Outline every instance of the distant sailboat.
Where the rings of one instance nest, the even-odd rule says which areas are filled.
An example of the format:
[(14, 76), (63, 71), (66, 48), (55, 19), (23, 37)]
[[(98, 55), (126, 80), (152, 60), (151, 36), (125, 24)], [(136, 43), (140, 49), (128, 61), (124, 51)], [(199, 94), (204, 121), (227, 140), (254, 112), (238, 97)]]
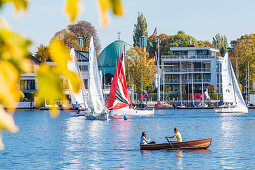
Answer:
[(102, 90), (102, 85), (99, 74), (97, 61), (95, 49), (93, 39), (93, 37), (92, 36), (90, 41), (89, 60), (89, 71), (88, 90), (88, 106), (91, 112), (85, 117), (88, 119), (95, 120), (93, 119), (100, 120), (108, 120), (108, 114), (106, 111), (105, 107), (105, 103)]
[(113, 78), (110, 90), (109, 98), (108, 102), (107, 107), (111, 112), (110, 112), (109, 116), (147, 116), (152, 115), (154, 114), (154, 110), (135, 110), (132, 108), (132, 104), (128, 92), (126, 83), (124, 67), (125, 67), (123, 63), (123, 52), (122, 52), (119, 59), (118, 65)]
[(226, 53), (222, 65), (222, 80), (223, 100), (224, 104), (223, 108), (215, 110), (216, 112), (223, 113), (248, 113), (248, 109), (246, 105), (242, 95), (236, 78), (230, 61), (228, 53)]
[[(68, 63), (67, 65), (68, 69), (74, 72), (80, 76), (82, 82), (81, 85), (80, 91), (78, 93), (74, 93), (71, 86), (70, 81), (69, 82), (70, 91), (71, 97), (71, 104), (77, 104), (83, 108), (83, 109), (88, 108), (87, 101), (87, 96), (84, 84), (82, 80), (83, 80), (83, 78), (77, 63), (77, 58), (76, 60), (75, 51), (73, 47), (70, 52), (70, 55), (72, 59)], [(87, 110), (83, 111), (81, 111), (77, 114), (78, 116), (83, 115), (83, 116), (87, 113), (89, 113), (89, 111)]]

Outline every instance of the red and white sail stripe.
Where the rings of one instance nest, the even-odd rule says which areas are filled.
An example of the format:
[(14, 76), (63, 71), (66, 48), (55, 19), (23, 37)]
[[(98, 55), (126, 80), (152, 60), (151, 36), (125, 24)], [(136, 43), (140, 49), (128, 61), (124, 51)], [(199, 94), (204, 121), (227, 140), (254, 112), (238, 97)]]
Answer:
[(109, 97), (108, 103), (107, 105), (107, 109), (111, 110), (115, 110), (130, 106), (130, 107), (132, 106), (129, 94), (128, 93), (125, 76), (123, 61), (123, 51), (120, 56), (116, 72), (115, 71), (114, 77), (112, 81)]

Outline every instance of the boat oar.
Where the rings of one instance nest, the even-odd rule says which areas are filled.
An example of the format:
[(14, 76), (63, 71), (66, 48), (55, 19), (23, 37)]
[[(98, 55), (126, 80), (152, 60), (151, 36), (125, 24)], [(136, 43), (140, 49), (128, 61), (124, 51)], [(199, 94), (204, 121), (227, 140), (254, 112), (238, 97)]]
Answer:
[(170, 145), (173, 149), (174, 151), (175, 149), (172, 145), (170, 141), (169, 141), (167, 137), (165, 137)]

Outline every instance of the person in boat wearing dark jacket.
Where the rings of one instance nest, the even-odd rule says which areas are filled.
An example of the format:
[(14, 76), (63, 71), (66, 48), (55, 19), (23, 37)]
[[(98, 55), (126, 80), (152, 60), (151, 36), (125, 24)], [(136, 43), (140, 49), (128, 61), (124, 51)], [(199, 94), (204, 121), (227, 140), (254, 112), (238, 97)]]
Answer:
[(174, 128), (174, 133), (176, 133), (172, 136), (167, 137), (166, 135), (166, 138), (172, 138), (176, 137), (177, 138), (177, 142), (182, 142), (182, 138), (180, 133), (177, 128)]
[(146, 133), (144, 132), (142, 132), (141, 140), (140, 144), (155, 144), (155, 142), (153, 141), (149, 143), (147, 143), (151, 140), (150, 139), (146, 139)]

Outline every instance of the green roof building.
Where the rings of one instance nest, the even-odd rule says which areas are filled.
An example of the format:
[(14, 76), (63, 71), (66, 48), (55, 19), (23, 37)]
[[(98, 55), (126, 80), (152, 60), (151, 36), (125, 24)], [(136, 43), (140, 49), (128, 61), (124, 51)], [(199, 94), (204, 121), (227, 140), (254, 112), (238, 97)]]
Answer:
[(125, 50), (125, 54), (131, 47), (131, 45), (121, 40), (117, 40), (107, 46), (100, 54), (98, 58), (98, 64), (99, 70), (103, 71), (102, 72), (103, 80), (103, 84), (107, 85), (111, 84), (112, 77), (114, 76), (115, 69), (116, 69), (121, 52)]

